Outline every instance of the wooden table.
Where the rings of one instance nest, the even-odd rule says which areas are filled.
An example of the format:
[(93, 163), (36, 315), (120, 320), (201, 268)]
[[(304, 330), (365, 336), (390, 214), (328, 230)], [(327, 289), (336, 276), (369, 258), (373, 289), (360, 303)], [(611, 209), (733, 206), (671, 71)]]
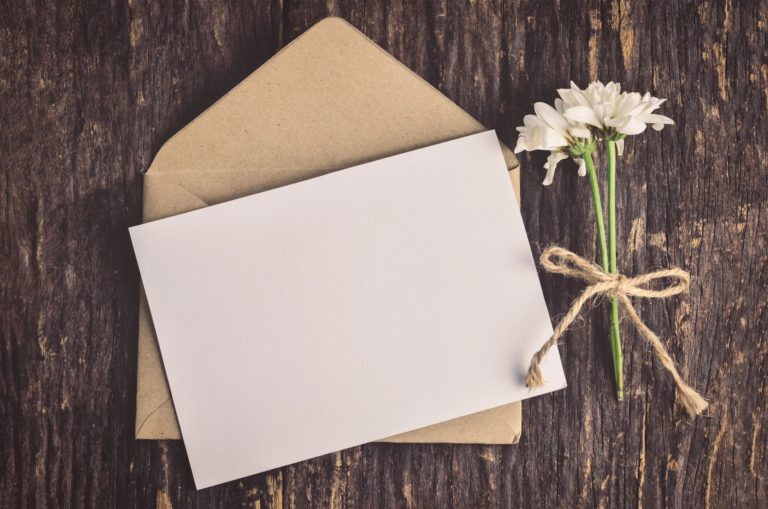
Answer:
[[(550, 507), (766, 507), (768, 503), (768, 408), (766, 404), (768, 372), (768, 175), (767, 2), (542, 2), (532, 1), (336, 2), (332, 0), (252, 2), (81, 2), (42, 0), (6, 2), (0, 12), (0, 148), (0, 506), (5, 507)], [(690, 270), (695, 278), (690, 297), (638, 304), (644, 320), (664, 338), (683, 373), (713, 401), (706, 416), (690, 421), (675, 404), (673, 384), (639, 336), (624, 323), (627, 399), (621, 404), (614, 399), (604, 313), (591, 312), (560, 346), (570, 386), (564, 391), (524, 403), (524, 436), (518, 446), (367, 445), (196, 493), (182, 443), (133, 441), (139, 279), (126, 228), (141, 221), (141, 175), (165, 140), (306, 28), (330, 13), (345, 18), (514, 145), (515, 128), (537, 100), (550, 101), (571, 78), (582, 85), (598, 77), (671, 99), (663, 108), (678, 124), (630, 140), (619, 170), (620, 269), (631, 274), (675, 264)], [(541, 187), (543, 153), (521, 157), (524, 215), (534, 250), (555, 241), (593, 258), (597, 253), (588, 184), (565, 163), (551, 188)], [(552, 314), (557, 318), (581, 288), (579, 283), (543, 274), (542, 281)]]

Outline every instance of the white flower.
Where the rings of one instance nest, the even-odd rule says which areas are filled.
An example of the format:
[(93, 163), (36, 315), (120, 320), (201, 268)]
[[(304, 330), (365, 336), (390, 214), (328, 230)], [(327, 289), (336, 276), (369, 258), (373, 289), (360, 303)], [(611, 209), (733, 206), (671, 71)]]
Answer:
[[(573, 122), (580, 122), (596, 128), (601, 131), (606, 138), (617, 135), (633, 135), (643, 133), (648, 123), (656, 130), (660, 130), (667, 124), (675, 124), (671, 118), (654, 113), (666, 100), (653, 97), (648, 93), (642, 95), (636, 92), (621, 92), (620, 84), (611, 82), (606, 85), (598, 81), (591, 84), (583, 91), (571, 81), (571, 89), (560, 89), (559, 93), (565, 104), (564, 117)], [(621, 143), (619, 149), (623, 151), (623, 143)]]
[[(548, 185), (552, 183), (556, 166), (560, 161), (569, 157), (571, 147), (579, 143), (592, 141), (592, 135), (588, 127), (582, 122), (568, 120), (564, 115), (564, 102), (556, 99), (554, 108), (543, 102), (538, 102), (534, 104), (535, 115), (525, 115), (524, 120), (524, 126), (516, 128), (520, 133), (514, 152), (542, 150), (550, 150), (550, 155), (543, 167), (548, 171), (543, 184)], [(586, 167), (584, 161), (579, 158), (574, 158), (579, 164), (579, 175), (586, 175)]]
[(636, 92), (622, 92), (620, 84), (611, 82), (606, 85), (599, 81), (591, 83), (584, 91), (571, 81), (571, 88), (558, 90), (560, 98), (556, 99), (553, 107), (541, 102), (534, 104), (535, 114), (524, 116), (524, 126), (516, 128), (520, 133), (514, 152), (541, 150), (549, 150), (550, 154), (544, 167), (547, 172), (543, 185), (551, 184), (557, 163), (571, 156), (579, 165), (579, 175), (586, 175), (586, 165), (582, 155), (590, 153), (594, 150), (596, 142), (602, 140), (615, 142), (618, 155), (623, 153), (625, 136), (643, 133), (648, 123), (656, 130), (661, 130), (666, 125), (675, 123), (668, 117), (654, 113), (665, 101), (647, 94), (643, 95)]

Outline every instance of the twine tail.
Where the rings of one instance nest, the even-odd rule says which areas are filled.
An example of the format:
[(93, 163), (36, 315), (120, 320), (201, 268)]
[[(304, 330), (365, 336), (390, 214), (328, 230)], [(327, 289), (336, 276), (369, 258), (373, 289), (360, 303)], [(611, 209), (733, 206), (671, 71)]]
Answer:
[(708, 406), (708, 402), (694, 389), (683, 380), (676, 367), (673, 360), (658, 336), (645, 325), (639, 317), (634, 307), (629, 299), (626, 295), (618, 295), (632, 321), (652, 347), (658, 359), (671, 375), (676, 383), (678, 396), (682, 405), (689, 415), (693, 416), (701, 414)]
[(534, 389), (542, 386), (544, 383), (543, 377), (538, 363), (532, 362), (527, 373), (525, 381), (526, 386), (530, 389)]
[(540, 387), (545, 383), (540, 368), (540, 364), (546, 356), (550, 348), (556, 345), (558, 340), (565, 332), (578, 315), (585, 303), (602, 290), (601, 285), (594, 285), (586, 290), (574, 301), (565, 317), (561, 321), (550, 338), (534, 355), (530, 363), (528, 371), (525, 380), (526, 386), (530, 389), (534, 389)]
[(685, 383), (681, 381), (682, 382), (677, 384), (678, 390), (678, 394), (681, 403), (690, 416), (700, 415), (710, 404), (694, 389)]

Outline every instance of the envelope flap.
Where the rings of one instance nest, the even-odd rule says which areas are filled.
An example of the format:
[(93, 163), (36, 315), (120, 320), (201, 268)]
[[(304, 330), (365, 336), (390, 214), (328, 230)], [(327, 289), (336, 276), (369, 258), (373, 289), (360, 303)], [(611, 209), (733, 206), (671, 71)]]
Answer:
[(318, 169), (298, 169), (291, 173), (279, 171), (266, 171), (259, 168), (248, 170), (208, 170), (195, 172), (185, 171), (162, 173), (148, 173), (144, 176), (145, 198), (145, 222), (215, 204), (291, 184), (327, 173), (334, 170)]
[[(291, 173), (278, 171), (273, 172), (256, 169), (249, 171), (211, 171), (146, 174), (144, 178), (144, 218), (145, 222), (168, 217), (218, 203), (247, 196), (329, 173), (336, 170), (308, 169), (298, 169)], [(517, 171), (511, 171), (510, 178), (519, 201), (519, 175)]]
[(151, 221), (205, 207), (208, 204), (176, 180), (173, 176), (160, 174), (146, 174), (144, 178), (144, 208), (143, 212), (144, 222)]
[[(307, 169), (335, 170), (485, 130), (485, 127), (342, 19), (329, 18), (316, 25), (281, 51), (168, 141), (159, 152), (148, 172), (156, 174), (208, 171), (222, 172), (259, 170), (268, 180), (271, 172), (297, 180), (305, 179)], [(506, 162), (511, 169), (518, 165), (514, 155), (504, 146)]]

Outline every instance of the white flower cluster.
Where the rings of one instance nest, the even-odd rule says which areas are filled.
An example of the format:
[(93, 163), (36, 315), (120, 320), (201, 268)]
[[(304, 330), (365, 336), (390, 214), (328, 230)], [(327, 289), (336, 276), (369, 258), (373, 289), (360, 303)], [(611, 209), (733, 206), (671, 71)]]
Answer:
[(544, 166), (547, 172), (543, 185), (552, 184), (556, 164), (570, 156), (579, 164), (579, 175), (586, 175), (586, 168), (583, 156), (585, 152), (591, 152), (599, 141), (608, 140), (615, 141), (619, 155), (623, 152), (624, 136), (642, 133), (649, 123), (656, 130), (661, 130), (665, 124), (675, 124), (669, 117), (653, 113), (666, 100), (634, 92), (621, 92), (621, 84), (610, 82), (606, 85), (598, 81), (591, 83), (584, 91), (571, 81), (571, 88), (558, 90), (559, 98), (555, 99), (554, 108), (545, 103), (539, 102), (534, 105), (535, 115), (525, 115), (524, 126), (516, 128), (520, 133), (514, 153), (523, 151), (546, 150), (551, 152)]

